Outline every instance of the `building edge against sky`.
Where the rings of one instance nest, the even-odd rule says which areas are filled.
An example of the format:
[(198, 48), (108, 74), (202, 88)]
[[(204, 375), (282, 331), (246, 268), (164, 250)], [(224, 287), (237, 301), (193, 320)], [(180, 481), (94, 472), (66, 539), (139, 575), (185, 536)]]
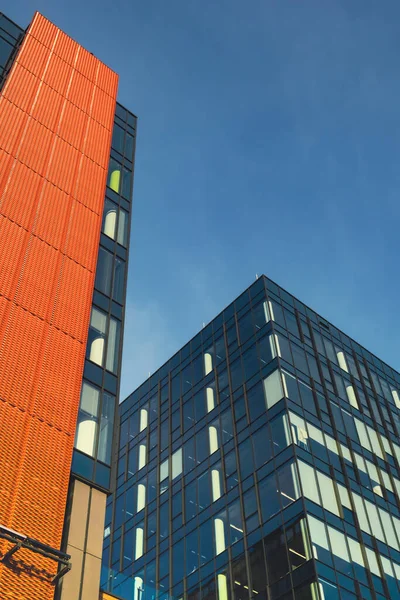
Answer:
[(111, 597), (140, 600), (176, 598), (218, 600), (319, 600), (394, 599), (400, 596), (400, 374), (263, 275), (120, 405), (120, 431), (116, 490), (107, 502), (101, 586)]
[(136, 117), (116, 102), (118, 75), (40, 14), (36, 13), (26, 32), (0, 12), (0, 226), (2, 245), (0, 252), (0, 425), (3, 447), (0, 465), (0, 596), (13, 598), (87, 600), (98, 597), (103, 523), (106, 499), (113, 479), (111, 461), (115, 432), (115, 411), (118, 406), (136, 132)]

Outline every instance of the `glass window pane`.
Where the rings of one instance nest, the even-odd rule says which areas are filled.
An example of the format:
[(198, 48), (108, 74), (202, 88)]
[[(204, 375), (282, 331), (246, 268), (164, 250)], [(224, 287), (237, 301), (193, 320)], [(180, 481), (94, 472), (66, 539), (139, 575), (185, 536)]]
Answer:
[(111, 371), (115, 373), (117, 372), (118, 366), (119, 342), (120, 338), (120, 323), (116, 320), (110, 317), (110, 321), (108, 342), (107, 351), (106, 368)]
[(322, 504), (325, 509), (339, 516), (340, 516), (335, 493), (334, 487), (332, 479), (317, 470), (317, 477), (320, 491), (322, 499)]
[(310, 536), (312, 544), (312, 548), (315, 559), (332, 565), (332, 559), (327, 535), (326, 528), (323, 522), (310, 515), (309, 514), (307, 518), (308, 522), (310, 531)]
[(172, 479), (176, 478), (178, 476), (182, 473), (182, 450), (181, 448), (172, 454)]
[(99, 365), (103, 367), (105, 341), (105, 337), (107, 321), (107, 316), (96, 308), (92, 307), (91, 318), (86, 353), (87, 358)]
[(122, 196), (127, 199), (129, 200), (130, 199), (131, 189), (131, 178), (132, 174), (129, 170), (124, 167), (123, 170), (122, 192)]
[(122, 165), (118, 163), (115, 159), (111, 158), (110, 157), (108, 173), (107, 184), (111, 189), (117, 193), (119, 193), (121, 185), (121, 177)]
[(115, 124), (114, 125), (112, 139), (112, 148), (113, 148), (119, 152), (121, 154), (125, 153), (124, 152), (124, 131), (119, 125)]
[(102, 247), (100, 247), (98, 257), (96, 273), (95, 286), (97, 290), (101, 291), (104, 295), (110, 296), (112, 276), (113, 260), (113, 255)]
[(98, 459), (107, 464), (111, 464), (111, 456), (115, 406), (115, 398), (107, 393), (103, 392), (100, 424), (100, 428), (98, 452)]
[(125, 262), (119, 259), (120, 258), (115, 258), (114, 267), (113, 297), (116, 302), (123, 304), (124, 294), (125, 265)]
[(118, 233), (117, 239), (118, 243), (125, 247), (127, 246), (128, 236), (128, 213), (120, 208), (119, 210)]
[(75, 448), (91, 456), (95, 456), (95, 450), (98, 422), (98, 414), (100, 394), (100, 390), (83, 381), (81, 396), (75, 440)]
[(320, 505), (321, 503), (319, 496), (316, 478), (315, 471), (312, 467), (302, 461), (298, 461), (299, 472), (304, 496), (308, 498), (314, 502)]
[(117, 218), (118, 207), (110, 200), (106, 197), (105, 201), (103, 215), (102, 232), (106, 235), (112, 239), (115, 239)]
[(130, 134), (126, 133), (125, 146), (125, 156), (132, 162), (133, 158), (134, 138)]
[(281, 377), (280, 372), (277, 370), (264, 379), (264, 389), (267, 408), (270, 408), (280, 401), (284, 396)]

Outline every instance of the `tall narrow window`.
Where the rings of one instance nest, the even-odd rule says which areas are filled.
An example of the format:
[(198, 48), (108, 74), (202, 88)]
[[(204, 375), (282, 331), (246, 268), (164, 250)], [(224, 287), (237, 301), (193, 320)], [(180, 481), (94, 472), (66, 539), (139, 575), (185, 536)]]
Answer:
[(121, 177), (122, 165), (112, 158), (110, 158), (109, 165), (107, 184), (114, 192), (119, 193), (121, 185)]
[(105, 201), (103, 215), (103, 220), (102, 229), (103, 233), (112, 239), (115, 239), (117, 222), (117, 217), (118, 207), (110, 200), (106, 197)]
[(124, 130), (120, 126), (115, 123), (114, 124), (112, 138), (112, 148), (116, 150), (121, 154), (124, 154)]
[(215, 426), (210, 426), (209, 429), (209, 445), (210, 455), (217, 451), (219, 446), (218, 443), (218, 434), (217, 430)]
[(113, 293), (113, 299), (117, 302), (121, 304), (123, 303), (124, 282), (125, 276), (125, 262), (120, 259), (116, 257), (114, 264), (114, 270)]
[(228, 600), (227, 578), (225, 574), (218, 574), (217, 577), (218, 596), (218, 600)]
[(98, 416), (100, 392), (98, 389), (83, 381), (81, 396), (75, 440), (75, 448), (91, 456), (95, 456), (95, 448), (98, 424)]
[(146, 500), (146, 489), (144, 484), (138, 484), (137, 491), (137, 512), (139, 512), (144, 509)]
[(172, 454), (171, 460), (172, 464), (171, 470), (172, 470), (171, 476), (172, 480), (182, 474), (182, 447)]
[(103, 367), (105, 343), (107, 320), (107, 315), (92, 306), (91, 318), (87, 346), (87, 357), (93, 362)]
[(270, 300), (263, 302), (264, 313), (265, 317), (266, 324), (267, 323), (272, 320), (274, 320), (274, 315), (273, 306)]
[(122, 196), (127, 199), (130, 200), (132, 172), (128, 170), (128, 169), (124, 167), (123, 169), (122, 186)]
[(146, 409), (142, 408), (139, 413), (139, 430), (140, 432), (147, 428), (148, 422), (148, 412)]
[(102, 398), (102, 405), (100, 423), (99, 443), (97, 456), (99, 460), (107, 464), (111, 464), (111, 456), (113, 432), (115, 405), (115, 397), (103, 391)]
[(117, 239), (118, 243), (125, 247), (127, 246), (128, 236), (128, 213), (120, 208), (119, 210), (118, 233)]
[(143, 554), (144, 543), (143, 528), (141, 527), (137, 527), (136, 530), (135, 552), (135, 560), (139, 559)]
[(348, 400), (351, 406), (352, 406), (358, 410), (359, 410), (359, 406), (358, 403), (353, 386), (351, 384), (347, 384), (349, 385), (346, 385), (346, 392)]
[(106, 368), (111, 371), (115, 373), (117, 372), (118, 366), (120, 335), (120, 324), (117, 320), (112, 317), (110, 317), (109, 333), (107, 351)]
[(339, 366), (342, 369), (348, 373), (348, 368), (344, 352), (343, 351), (338, 349), (339, 348), (335, 348)]
[(215, 407), (215, 395), (214, 388), (210, 387), (206, 387), (206, 396), (207, 412), (211, 412)]
[(220, 473), (218, 469), (212, 469), (211, 473), (212, 491), (212, 499), (214, 503), (217, 500), (221, 497), (221, 488)]
[(215, 548), (215, 554), (217, 555), (221, 553), (226, 549), (225, 532), (225, 528), (224, 521), (220, 518), (215, 518), (214, 521)]
[(212, 361), (212, 357), (211, 353), (207, 352), (205, 353), (204, 354), (204, 375), (206, 376), (211, 372), (213, 368)]
[(140, 444), (139, 446), (138, 459), (138, 471), (146, 465), (146, 455), (147, 451), (146, 446), (145, 444)]
[(113, 266), (113, 255), (102, 247), (99, 248), (99, 249), (96, 273), (95, 284), (96, 289), (100, 291), (107, 296), (111, 296), (111, 286)]

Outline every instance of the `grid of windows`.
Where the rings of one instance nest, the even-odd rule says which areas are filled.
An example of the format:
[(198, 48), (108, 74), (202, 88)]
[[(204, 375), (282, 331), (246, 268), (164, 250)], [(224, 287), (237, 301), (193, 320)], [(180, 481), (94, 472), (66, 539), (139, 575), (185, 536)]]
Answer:
[(125, 401), (121, 406), (116, 492), (108, 501), (104, 545), (102, 587), (122, 598), (159, 597), (249, 600), (260, 596), (272, 600), (384, 599), (400, 597), (400, 404), (400, 375), (263, 276)]
[(131, 210), (130, 201), (132, 193), (136, 122), (136, 117), (117, 103), (110, 160), (110, 170), (116, 160), (125, 165), (128, 173), (123, 189), (109, 184), (106, 191), (92, 308), (86, 352), (86, 358), (80, 406), (77, 425), (72, 470), (74, 474), (89, 480), (106, 489), (110, 488), (111, 453), (114, 431), (114, 417), (118, 399), (122, 337), (122, 328), (125, 302), (128, 249)]

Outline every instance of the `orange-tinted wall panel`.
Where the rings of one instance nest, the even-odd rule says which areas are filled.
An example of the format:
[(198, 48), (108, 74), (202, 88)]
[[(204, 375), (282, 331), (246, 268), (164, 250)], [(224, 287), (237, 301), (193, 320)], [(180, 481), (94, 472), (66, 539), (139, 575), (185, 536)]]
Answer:
[[(0, 337), (0, 438), (2, 442), (0, 457), (0, 524), (32, 537), (55, 548), (60, 547), (82, 377), (99, 240), (118, 79), (113, 72), (37, 12), (30, 26), (0, 96)], [(12, 557), (11, 568), (0, 563), (0, 599), (46, 600), (53, 597), (54, 589), (40, 570), (55, 573), (55, 564), (26, 550), (21, 550)], [(2, 554), (11, 546), (4, 541), (0, 546)], [(30, 572), (24, 567), (34, 565)]]

